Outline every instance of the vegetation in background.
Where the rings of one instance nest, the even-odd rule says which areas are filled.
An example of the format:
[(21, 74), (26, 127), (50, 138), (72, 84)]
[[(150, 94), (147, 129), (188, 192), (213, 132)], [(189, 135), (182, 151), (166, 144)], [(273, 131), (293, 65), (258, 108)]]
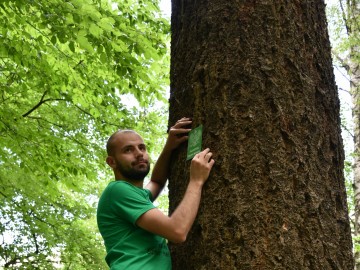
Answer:
[[(162, 145), (167, 116), (165, 101), (165, 88), (168, 83), (168, 50), (166, 46), (170, 23), (160, 17), (157, 1), (141, 0), (108, 1), (104, 0), (47, 0), (41, 1), (5, 0), (0, 2), (0, 217), (0, 266), (15, 269), (52, 269), (56, 267), (67, 269), (104, 269), (104, 247), (97, 231), (94, 213), (99, 194), (111, 176), (104, 164), (104, 146), (106, 138), (118, 128), (135, 128), (143, 135), (152, 153), (157, 153)], [(351, 45), (359, 44), (358, 37), (345, 35), (344, 15), (345, 1), (339, 0), (335, 6), (330, 7), (328, 17), (331, 28), (334, 58), (340, 66), (344, 65), (337, 56), (347, 57)], [(346, 167), (350, 210), (355, 210), (351, 162), (351, 156)], [(166, 195), (161, 195), (158, 206), (166, 212), (168, 203)], [(134, 107), (129, 103), (134, 97), (140, 105)], [(352, 7), (356, 7), (356, 1), (348, 1)], [(353, 22), (358, 22), (358, 17), (354, 17)], [(354, 59), (359, 62), (358, 54)], [(354, 8), (348, 11), (359, 11)]]
[[(153, 153), (162, 145), (166, 117), (165, 88), (168, 83), (168, 51), (167, 44), (169, 29), (168, 21), (159, 17), (159, 7), (157, 1), (57, 0), (34, 1), (16, 0), (5, 0), (0, 2), (0, 199), (0, 265), (5, 268), (22, 269), (53, 269), (58, 266), (67, 269), (105, 269), (104, 248), (96, 228), (95, 209), (98, 196), (111, 175), (104, 165), (104, 148), (107, 137), (119, 128), (132, 128), (140, 131)], [(135, 100), (139, 106), (132, 106), (128, 101)]]
[[(334, 67), (340, 70), (344, 75), (342, 79), (347, 79), (349, 84), (349, 89), (338, 88), (340, 93), (347, 93), (351, 98), (351, 107), (352, 121), (348, 117), (344, 117), (346, 108), (343, 111), (343, 135), (347, 152), (345, 171), (345, 175), (347, 183), (348, 204), (351, 216), (356, 269), (360, 269), (360, 174), (360, 142), (359, 138), (360, 104), (359, 94), (360, 80), (360, 49), (359, 51), (360, 37), (359, 19), (360, 11), (360, 2), (357, 0), (343, 1), (345, 0), (338, 0), (334, 1), (329, 1), (328, 12), (328, 17), (332, 48)], [(348, 103), (343, 100), (343, 104)]]

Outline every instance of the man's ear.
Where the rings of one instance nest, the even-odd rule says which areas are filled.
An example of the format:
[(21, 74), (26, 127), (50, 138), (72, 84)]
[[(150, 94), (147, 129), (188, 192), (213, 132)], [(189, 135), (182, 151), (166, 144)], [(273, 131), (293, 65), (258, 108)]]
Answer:
[(116, 167), (116, 163), (114, 158), (112, 156), (108, 156), (106, 159), (106, 163), (112, 168), (115, 168)]

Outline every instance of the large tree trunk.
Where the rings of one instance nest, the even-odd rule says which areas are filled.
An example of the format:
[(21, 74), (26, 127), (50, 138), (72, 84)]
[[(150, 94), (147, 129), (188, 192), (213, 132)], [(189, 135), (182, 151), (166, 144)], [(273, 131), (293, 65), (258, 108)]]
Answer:
[[(210, 178), (204, 188), (198, 217), (185, 244), (171, 245), (174, 270), (195, 269), (353, 269), (351, 236), (346, 201), (343, 173), (343, 150), (340, 132), (339, 103), (333, 73), (323, 0), (311, 1), (296, 0), (290, 1), (274, 1), (172, 0), (172, 17), (170, 125), (183, 116), (193, 117), (193, 127), (202, 123), (204, 127), (203, 146), (211, 148), (216, 162)], [(169, 184), (170, 212), (174, 210), (182, 198), (187, 182), (189, 163), (185, 161), (186, 151), (185, 145), (175, 155)]]

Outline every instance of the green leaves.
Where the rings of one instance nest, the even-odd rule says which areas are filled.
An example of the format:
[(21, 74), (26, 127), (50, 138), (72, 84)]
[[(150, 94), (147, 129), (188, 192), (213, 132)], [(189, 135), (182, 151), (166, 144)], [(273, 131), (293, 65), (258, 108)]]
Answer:
[(91, 53), (95, 51), (94, 50), (92, 46), (89, 41), (85, 35), (83, 35), (84, 33), (79, 32), (78, 34), (77, 41), (80, 47), (86, 50)]
[(94, 23), (91, 23), (90, 26), (89, 30), (90, 34), (92, 34), (94, 37), (99, 38), (103, 33), (103, 29), (99, 27), (99, 26)]
[[(163, 103), (169, 63), (166, 49), (169, 27), (167, 22), (157, 16), (157, 6), (146, 6), (144, 1), (122, 1), (111, 5), (106, 0), (57, 0), (37, 1), (7, 0), (0, 3), (0, 196), (0, 232), (6, 241), (1, 245), (1, 263), (16, 267), (21, 262), (26, 269), (37, 267), (44, 269), (53, 269), (56, 263), (72, 269), (105, 269), (104, 252), (101, 238), (96, 234), (95, 213), (95, 203), (103, 187), (112, 177), (104, 162), (104, 147), (107, 137), (119, 128), (132, 128), (144, 133), (150, 150), (157, 151), (162, 142), (166, 109)], [(122, 97), (126, 93), (136, 98), (140, 107), (124, 104)], [(81, 241), (72, 241), (78, 236)], [(52, 254), (55, 261), (48, 258)]]

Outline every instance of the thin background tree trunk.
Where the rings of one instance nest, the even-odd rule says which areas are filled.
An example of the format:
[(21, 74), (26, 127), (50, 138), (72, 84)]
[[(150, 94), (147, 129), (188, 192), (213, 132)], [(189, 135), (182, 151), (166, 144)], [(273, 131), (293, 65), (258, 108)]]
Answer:
[[(355, 252), (354, 256), (355, 262), (355, 269), (360, 270), (360, 253), (358, 247), (359, 247), (360, 227), (360, 125), (360, 98), (359, 94), (360, 80), (360, 49), (359, 45), (360, 39), (360, 29), (359, 25), (360, 5), (359, 1), (355, 0), (346, 1), (344, 0), (339, 0), (338, 4), (341, 11), (342, 27), (345, 31), (346, 35), (342, 35), (340, 43), (347, 45), (346, 53), (339, 53), (339, 48), (334, 48), (333, 53), (347, 73), (350, 81), (350, 89), (353, 105), (352, 109), (354, 133), (353, 138), (354, 142), (353, 165), (353, 172), (354, 180), (353, 184), (354, 200), (354, 206), (355, 210), (353, 224), (353, 240), (355, 244)], [(342, 52), (345, 49), (340, 48)]]
[[(353, 111), (354, 133), (354, 162), (353, 166), (354, 172), (354, 190), (355, 212), (354, 233), (355, 241), (359, 246), (360, 230), (360, 125), (360, 98), (359, 94), (360, 86), (360, 58), (359, 60), (360, 53), (360, 49), (359, 45), (355, 46), (352, 46), (350, 52), (348, 59), (347, 58), (348, 65), (346, 65), (347, 69), (350, 79), (350, 89), (352, 97), (353, 103)], [(357, 249), (355, 249), (355, 257), (356, 269), (360, 270), (360, 251)], [(358, 6), (357, 9), (352, 11), (353, 12), (351, 15), (354, 19), (359, 17), (360, 11)], [(354, 32), (349, 36), (356, 35), (360, 34), (359, 24), (353, 28)]]
[[(360, 77), (360, 68), (359, 63), (353, 62), (349, 65), (350, 70), (354, 71), (350, 76), (351, 84), (350, 88), (352, 96), (354, 106), (353, 107), (354, 135), (354, 161), (353, 165), (354, 173), (354, 183), (353, 187), (354, 191), (355, 211), (354, 230), (354, 235), (355, 241), (359, 246), (360, 228), (360, 125), (359, 127), (360, 121), (360, 99), (359, 95)], [(359, 250), (355, 249), (355, 258), (356, 270), (360, 270), (360, 254)]]
[[(354, 140), (354, 162), (353, 166), (354, 172), (354, 186), (353, 184), (354, 192), (355, 211), (354, 232), (355, 243), (359, 246), (360, 230), (360, 125), (360, 98), (359, 94), (360, 86), (360, 43), (359, 45), (360, 25), (359, 19), (360, 13), (360, 5), (359, 1), (346, 1), (347, 6), (342, 8), (346, 8), (345, 22), (348, 36), (351, 44), (347, 58), (343, 62), (350, 78), (350, 91), (352, 96), (353, 106)], [(357, 247), (355, 250), (355, 269), (360, 270), (360, 252)]]
[[(340, 133), (339, 103), (334, 78), (323, 1), (272, 1), (172, 0), (172, 11), (170, 125), (183, 116), (193, 117), (194, 127), (200, 124), (204, 125), (203, 145), (212, 149), (216, 163), (209, 180), (204, 188), (199, 214), (186, 243), (171, 246), (174, 270), (195, 269), (353, 269), (351, 238), (343, 174), (343, 149)], [(170, 212), (174, 210), (182, 198), (187, 182), (189, 163), (185, 161), (186, 151), (185, 145), (175, 155), (169, 184)]]

